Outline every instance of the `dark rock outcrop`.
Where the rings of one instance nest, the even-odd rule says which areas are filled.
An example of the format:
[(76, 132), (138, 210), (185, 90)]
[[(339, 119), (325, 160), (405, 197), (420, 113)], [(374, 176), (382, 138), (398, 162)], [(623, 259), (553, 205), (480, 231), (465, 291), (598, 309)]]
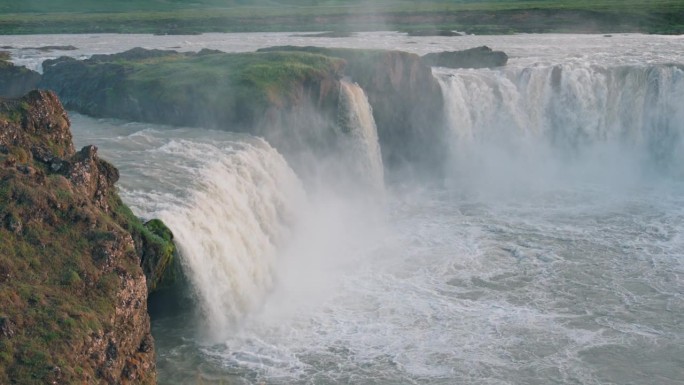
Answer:
[(196, 54), (135, 48), (122, 53), (111, 55), (96, 55), (87, 60), (61, 58), (43, 62), (44, 74), (42, 86), (55, 91), (66, 107), (92, 116), (111, 117), (175, 125), (196, 126), (223, 129), (229, 128), (234, 131), (252, 130), (263, 120), (273, 123), (281, 113), (295, 110), (309, 102), (320, 108), (335, 104), (338, 90), (336, 73), (342, 65), (326, 58), (291, 54), (285, 57), (281, 54), (229, 54), (216, 51), (204, 50)]
[(140, 47), (136, 47), (123, 52), (112, 54), (100, 54), (92, 55), (88, 61), (89, 62), (102, 62), (127, 61), (131, 61), (160, 58), (172, 55), (183, 55), (192, 56), (192, 53), (184, 54), (180, 54), (176, 51), (171, 50), (145, 49)]
[(432, 36), (451, 37), (464, 36), (464, 33), (456, 31), (445, 29), (411, 29), (407, 31), (407, 36)]
[(90, 115), (176, 125), (195, 126), (246, 132), (264, 137), (284, 154), (295, 168), (302, 172), (311, 161), (310, 157), (299, 159), (291, 154), (306, 153), (327, 154), (335, 147), (335, 136), (339, 105), (340, 79), (346, 76), (363, 88), (373, 109), (385, 165), (391, 169), (414, 170), (420, 176), (440, 170), (446, 151), (443, 126), (443, 101), (439, 84), (419, 56), (401, 51), (337, 49), (310, 47), (274, 47), (253, 53), (232, 54), (208, 51), (193, 54), (137, 48), (120, 54), (95, 56), (88, 60), (64, 58), (45, 61), (42, 86), (55, 90), (67, 108)]
[(41, 75), (38, 73), (21, 66), (16, 66), (11, 62), (4, 60), (2, 56), (0, 56), (0, 97), (19, 97), (24, 95), (31, 90), (36, 88), (41, 79)]
[(430, 53), (423, 56), (422, 59), (426, 64), (430, 66), (454, 68), (490, 68), (504, 66), (506, 65), (508, 58), (507, 54), (501, 51), (494, 51), (490, 48), (486, 46), (482, 46), (460, 51), (448, 51), (436, 53)]
[[(118, 54), (97, 56), (83, 61), (66, 58), (46, 61), (43, 65), (44, 73), (42, 86), (54, 90), (67, 108), (92, 116), (109, 117), (174, 125), (202, 127), (250, 133), (264, 137), (284, 154), (300, 153), (302, 149), (324, 154), (330, 147), (330, 137), (334, 132), (334, 123), (339, 94), (339, 79), (344, 60), (301, 52), (243, 53), (232, 54), (206, 50), (195, 53), (136, 49)], [(295, 167), (306, 167), (309, 161), (290, 158)]]
[[(161, 242), (167, 240), (164, 252), (169, 252), (170, 234), (141, 230), (136, 233), (127, 229), (145, 227), (119, 199), (114, 184), (118, 178), (118, 169), (98, 157), (96, 146), (87, 146), (79, 151), (74, 150), (67, 116), (56, 96), (48, 91), (33, 91), (21, 99), (0, 99), (0, 308), (0, 384), (65, 384), (70, 383), (107, 384), (152, 384), (156, 382), (155, 357), (147, 307), (148, 283), (141, 267), (143, 253), (157, 253), (144, 240), (148, 238)], [(164, 275), (153, 263), (156, 275)]]
[(419, 174), (424, 174), (426, 170), (439, 173), (446, 151), (443, 129), (443, 98), (439, 84), (432, 74), (430, 67), (425, 66), (418, 55), (399, 51), (347, 49), (334, 49), (315, 47), (302, 47), (286, 46), (266, 48), (259, 51), (301, 51), (342, 58), (347, 62), (343, 73), (363, 88), (372, 107), (382, 151), (383, 159), (386, 166), (403, 170), (412, 169)]

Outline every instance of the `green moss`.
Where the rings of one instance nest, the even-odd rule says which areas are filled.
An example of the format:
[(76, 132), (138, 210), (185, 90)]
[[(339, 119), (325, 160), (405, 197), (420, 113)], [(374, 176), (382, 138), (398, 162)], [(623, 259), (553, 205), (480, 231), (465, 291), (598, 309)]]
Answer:
[(62, 281), (64, 285), (71, 286), (73, 287), (81, 284), (82, 282), (81, 278), (77, 272), (73, 270), (69, 269), (65, 272)]
[[(89, 112), (97, 114), (118, 112), (124, 114), (139, 111), (164, 111), (161, 117), (164, 122), (176, 125), (219, 122), (223, 125), (237, 125), (248, 124), (262, 118), (265, 110), (271, 107), (285, 107), (297, 102), (295, 97), (302, 84), (338, 74), (344, 64), (344, 60), (300, 52), (276, 53), (218, 53), (190, 56), (171, 53), (165, 56), (158, 56), (136, 60), (126, 60), (116, 56), (107, 65), (101, 62), (87, 63), (80, 69), (83, 78), (97, 80), (98, 84), (108, 84), (93, 94), (91, 100), (99, 100), (97, 108)], [(107, 81), (110, 65), (117, 65), (119, 78)], [(131, 100), (136, 100), (138, 104), (133, 108), (127, 108)], [(83, 105), (86, 110), (92, 107)]]
[(119, 225), (131, 233), (135, 242), (137, 251), (141, 257), (140, 262), (147, 279), (148, 292), (156, 290), (160, 285), (172, 285), (176, 282), (178, 270), (174, 268), (176, 261), (176, 250), (171, 230), (159, 219), (154, 219), (144, 223), (134, 215), (132, 211), (117, 198), (109, 202), (113, 209), (115, 219)]
[(161, 220), (157, 219), (152, 219), (144, 224), (144, 227), (150, 231), (153, 234), (166, 242), (172, 242), (173, 238), (173, 235), (171, 231)]

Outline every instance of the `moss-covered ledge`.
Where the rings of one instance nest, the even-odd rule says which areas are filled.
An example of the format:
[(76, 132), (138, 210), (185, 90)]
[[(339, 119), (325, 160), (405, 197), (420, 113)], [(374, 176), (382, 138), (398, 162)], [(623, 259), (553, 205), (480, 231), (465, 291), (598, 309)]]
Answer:
[(22, 96), (37, 86), (41, 79), (41, 75), (38, 73), (22, 66), (16, 66), (10, 61), (11, 57), (8, 51), (0, 51), (0, 97), (18, 97)]
[(335, 85), (345, 61), (340, 59), (302, 52), (250, 53), (226, 53), (206, 49), (197, 53), (183, 53), (135, 48), (122, 53), (110, 55), (96, 55), (87, 60), (61, 58), (44, 62), (43, 87), (55, 91), (68, 108), (89, 115), (185, 126), (196, 126), (236, 131), (252, 129), (258, 122), (277, 111), (290, 110), (299, 106), (307, 99), (324, 108), (328, 106), (336, 107), (339, 88)]

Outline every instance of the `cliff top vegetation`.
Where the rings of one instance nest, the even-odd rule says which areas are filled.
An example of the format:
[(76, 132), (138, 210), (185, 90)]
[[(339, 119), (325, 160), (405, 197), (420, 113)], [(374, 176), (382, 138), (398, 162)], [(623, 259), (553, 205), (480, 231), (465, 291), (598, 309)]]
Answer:
[[(44, 63), (45, 87), (55, 89), (61, 96), (67, 107), (98, 116), (108, 116), (108, 110), (131, 114), (128, 118), (143, 120), (164, 106), (166, 123), (178, 125), (188, 125), (199, 124), (210, 127), (232, 126), (235, 131), (243, 124), (249, 125), (262, 118), (266, 109), (270, 107), (287, 107), (301, 102), (302, 87), (312, 84), (319, 84), (323, 79), (338, 79), (346, 61), (342, 59), (302, 52), (233, 53), (205, 50), (195, 54), (186, 54), (169, 51), (151, 51), (136, 49), (119, 54), (100, 56), (95, 56), (89, 60), (60, 59)], [(93, 105), (82, 102), (85, 94), (91, 95), (90, 100), (98, 100)], [(73, 76), (86, 81), (74, 82)], [(93, 89), (91, 83), (99, 85)]]

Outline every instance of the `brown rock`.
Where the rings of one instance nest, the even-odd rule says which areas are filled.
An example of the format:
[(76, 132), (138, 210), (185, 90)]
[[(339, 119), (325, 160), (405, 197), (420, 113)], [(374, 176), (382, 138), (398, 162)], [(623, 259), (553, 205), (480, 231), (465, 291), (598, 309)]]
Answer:
[[(95, 384), (152, 384), (156, 383), (155, 354), (147, 309), (147, 283), (131, 233), (122, 227), (120, 220), (114, 213), (123, 207), (114, 185), (120, 175), (115, 167), (98, 158), (96, 146), (87, 146), (75, 153), (67, 115), (54, 93), (45, 91), (33, 91), (20, 99), (0, 99), (0, 158), (4, 165), (0, 170), (0, 231), (3, 239), (0, 272), (3, 292), (12, 294), (0, 297), (0, 338), (15, 353), (3, 357), (0, 383)], [(50, 344), (46, 345), (44, 335), (51, 335)], [(27, 314), (27, 307), (35, 310)]]

